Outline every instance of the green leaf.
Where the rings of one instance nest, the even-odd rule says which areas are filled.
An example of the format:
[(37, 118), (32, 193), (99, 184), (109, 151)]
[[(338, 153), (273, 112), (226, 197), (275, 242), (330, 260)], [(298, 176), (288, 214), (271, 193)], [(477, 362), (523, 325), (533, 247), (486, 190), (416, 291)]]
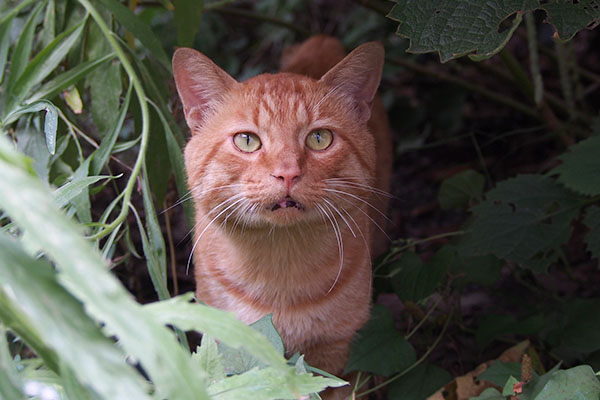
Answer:
[(484, 189), (485, 179), (483, 175), (473, 170), (465, 170), (443, 181), (441, 185), (438, 200), (442, 209), (463, 208), (467, 208), (473, 199), (477, 199), (481, 197)]
[(6, 117), (6, 123), (10, 123), (15, 120), (20, 116), (27, 113), (32, 113), (42, 111), (46, 111), (44, 123), (44, 132), (46, 140), (46, 145), (49, 153), (54, 155), (56, 147), (56, 135), (58, 120), (58, 113), (56, 107), (50, 102), (46, 100), (40, 100), (36, 102), (18, 109), (13, 112)]
[(600, 136), (593, 136), (578, 143), (570, 147), (568, 152), (562, 155), (560, 159), (563, 163), (552, 170), (552, 173), (558, 174), (558, 181), (570, 189), (585, 195), (595, 196), (600, 195), (600, 183), (598, 177), (600, 174), (600, 159), (597, 154), (600, 154)]
[(6, 331), (0, 323), (0, 399), (26, 400), (26, 397), (22, 391), (23, 383), (17, 372), (17, 370), (11, 356), (6, 338)]
[[(122, 348), (139, 362), (148, 376), (154, 382), (157, 397), (174, 399), (181, 398), (208, 399), (204, 387), (192, 370), (190, 356), (177, 342), (171, 332), (138, 304), (106, 267), (101, 257), (78, 232), (78, 227), (57, 208), (50, 192), (43, 184), (23, 171), (3, 161), (0, 157), (0, 206), (18, 226), (29, 232), (46, 254), (56, 264), (59, 282), (84, 304), (89, 315), (103, 324), (108, 333), (117, 337)], [(0, 146), (0, 151), (11, 152), (6, 146)]]
[(393, 287), (395, 291), (402, 300), (409, 301), (418, 301), (423, 299), (432, 294), (446, 273), (449, 263), (446, 253), (438, 252), (429, 263), (425, 264), (422, 262), (419, 256), (412, 252), (405, 252), (398, 261), (391, 266), (393, 275), (391, 281)]
[(40, 18), (41, 12), (48, 1), (43, 1), (38, 3), (34, 10), (30, 13), (12, 53), (10, 68), (6, 83), (7, 89), (7, 93), (10, 93), (17, 80), (23, 72), (29, 60), (31, 54), (36, 26), (40, 23)]
[(521, 175), (499, 183), (496, 188), (487, 193), (486, 200), (472, 208), (474, 217), (466, 235), (462, 237), (458, 251), (464, 256), (488, 255), (492, 254), (500, 258), (517, 262), (523, 267), (539, 272), (543, 271), (559, 257), (556, 249), (571, 237), (571, 222), (579, 213), (579, 199), (568, 191), (555, 183), (551, 178), (539, 175)]
[(548, 22), (554, 26), (561, 40), (569, 40), (579, 31), (587, 27), (591, 29), (597, 26), (600, 21), (600, 7), (596, 0), (562, 1), (554, 0), (545, 2), (541, 7), (548, 13)]
[(199, 304), (193, 304), (189, 302), (193, 297), (193, 293), (172, 298), (168, 300), (149, 304), (144, 307), (150, 315), (163, 323), (175, 326), (185, 331), (194, 330), (206, 333), (233, 348), (244, 348), (257, 358), (270, 366), (283, 371), (287, 371), (287, 364), (285, 358), (275, 349), (264, 335), (239, 321), (234, 314)]
[(418, 366), (414, 369), (389, 385), (388, 392), (388, 398), (391, 400), (422, 400), (427, 398), (452, 380), (451, 375), (446, 371), (434, 365), (425, 363)]
[(20, 120), (17, 125), (15, 132), (18, 139), (17, 144), (18, 150), (25, 155), (30, 157), (32, 161), (32, 166), (37, 174), (43, 181), (47, 182), (49, 173), (49, 168), (50, 154), (48, 151), (46, 142), (43, 134), (40, 130), (37, 116), (33, 116), (33, 118), (27, 117)]
[(178, 46), (187, 47), (193, 47), (195, 34), (196, 34), (199, 28), (201, 19), (203, 12), (203, 1), (193, 0), (179, 0), (175, 3), (174, 16), (175, 24), (177, 28)]
[(99, 147), (94, 153), (92, 160), (91, 169), (91, 174), (98, 174), (102, 169), (109, 159), (112, 153), (126, 117), (130, 102), (133, 85), (130, 85), (128, 89), (120, 110), (114, 122), (112, 129), (105, 134)]
[(395, 328), (395, 322), (391, 311), (383, 305), (375, 305), (371, 312), (371, 318), (367, 324), (358, 331), (352, 343), (350, 358), (346, 368), (345, 373), (357, 370), (371, 372), (378, 375), (389, 376), (407, 368), (416, 361), (416, 354), (413, 348)]
[(518, 320), (511, 315), (505, 314), (492, 314), (483, 317), (479, 323), (475, 336), (477, 344), (480, 348), (484, 348), (496, 338), (500, 337), (507, 334), (517, 334), (524, 335), (537, 333), (544, 327), (545, 319), (543, 315), (537, 314), (527, 317), (522, 318)]
[[(154, 196), (156, 203), (160, 208), (163, 205), (172, 168), (170, 163), (169, 152), (164, 149), (168, 149), (166, 141), (166, 133), (160, 132), (158, 127), (149, 138), (145, 165), (150, 185), (151, 191)], [(150, 126), (160, 126), (160, 121), (155, 113), (150, 113)]]
[(490, 285), (496, 282), (501, 277), (502, 261), (493, 255), (465, 257), (458, 253), (456, 246), (452, 245), (444, 245), (437, 253), (440, 258), (448, 265), (448, 269), (453, 277), (453, 286), (462, 288), (469, 283), (476, 283), (482, 285)]
[(13, 16), (3, 21), (0, 25), (0, 82), (3, 81), (8, 54), (8, 50), (10, 46), (10, 34), (9, 34), (14, 15)]
[(586, 354), (589, 354), (600, 349), (600, 318), (598, 318), (598, 310), (600, 310), (600, 298), (594, 298), (592, 299), (575, 299), (568, 302), (561, 306), (556, 315), (557, 319), (550, 320), (552, 329), (549, 338), (555, 346), (553, 352), (559, 355), (564, 359), (574, 359)]
[[(78, 194), (70, 200), (75, 208), (79, 221), (85, 224), (89, 224), (92, 222), (91, 209), (91, 202), (90, 202), (88, 186), (84, 186)], [(82, 162), (74, 173), (73, 178), (75, 180), (82, 180), (88, 177), (89, 173), (89, 168), (91, 157), (89, 157)]]
[(514, 387), (516, 383), (517, 385), (520, 381), (513, 376), (509, 376), (506, 382), (503, 386), (503, 390), (502, 393), (504, 396), (511, 396), (515, 395), (515, 392)]
[(166, 70), (171, 72), (171, 63), (169, 58), (162, 47), (160, 40), (157, 38), (148, 25), (142, 22), (131, 10), (115, 0), (100, 0), (101, 3), (114, 14), (115, 18), (145, 46), (156, 58)]
[(291, 373), (286, 376), (276, 369), (272, 368), (258, 369), (254, 369), (243, 374), (230, 377), (220, 381), (214, 384), (209, 387), (209, 394), (220, 400), (231, 400), (250, 399), (257, 400), (292, 399), (297, 399), (314, 392), (318, 392), (324, 389), (328, 386), (340, 386), (340, 382), (332, 379), (310, 374), (295, 374), (294, 367), (289, 367)]
[[(500, 2), (457, 0), (422, 0), (418, 1), (404, 0), (395, 0), (397, 4), (393, 7), (387, 17), (400, 23), (396, 34), (410, 38), (410, 46), (407, 52), (422, 53), (437, 51), (442, 62), (468, 54), (473, 53), (479, 58), (489, 58), (503, 48), (520, 22), (522, 12), (533, 10), (540, 6), (537, 0), (508, 0)], [(509, 17), (516, 15), (509, 29), (501, 31), (501, 23)]]
[(82, 192), (86, 188), (95, 183), (103, 179), (109, 179), (114, 177), (104, 175), (99, 176), (73, 177), (73, 179), (57, 189), (56, 188), (55, 195), (55, 201), (56, 205), (60, 208), (64, 207), (66, 204)]
[(202, 337), (201, 346), (198, 347), (196, 353), (192, 354), (192, 361), (199, 372), (210, 382), (215, 382), (224, 379), (226, 376), (223, 365), (221, 356), (219, 353), (217, 343), (214, 338), (205, 333)]
[(120, 104), (120, 99), (122, 91), (122, 79), (121, 66), (116, 58), (108, 65), (103, 68), (94, 70), (88, 77), (88, 82), (90, 82), (91, 104), (92, 117), (97, 126), (101, 136), (105, 136), (114, 127)]
[(496, 386), (503, 387), (507, 381), (511, 376), (520, 377), (521, 375), (521, 364), (517, 362), (507, 363), (499, 361), (495, 361), (491, 366), (478, 376), (478, 379), (488, 381)]
[(586, 365), (582, 365), (566, 370), (557, 370), (557, 366), (547, 373), (538, 378), (534, 378), (528, 383), (524, 387), (523, 393), (520, 397), (524, 400), (561, 400), (566, 399), (589, 400), (597, 400), (600, 395), (600, 383), (591, 368)]
[[(109, 339), (102, 335), (100, 328), (85, 313), (82, 305), (57, 283), (55, 272), (50, 264), (41, 260), (35, 260), (26, 255), (19, 245), (5, 235), (0, 233), (0, 269), (3, 282), (0, 291), (0, 298), (27, 319), (30, 330), (44, 341), (45, 345), (55, 350), (60, 356), (60, 360), (68, 365), (80, 381), (91, 387), (106, 398), (134, 398), (147, 399), (147, 384), (141, 375), (132, 367), (126, 363), (125, 354)], [(2, 318), (10, 326), (10, 319), (6, 320), (2, 312)]]
[(79, 38), (85, 25), (86, 19), (79, 24), (62, 33), (45, 48), (35, 56), (33, 60), (27, 64), (27, 66), (7, 94), (7, 109), (5, 110), (9, 115), (17, 105), (26, 98), (32, 88), (38, 84), (57, 68), (59, 64)]
[[(225, 371), (228, 375), (235, 374), (240, 374), (250, 370), (255, 367), (264, 367), (265, 364), (261, 362), (255, 357), (243, 348), (236, 349), (223, 344), (219, 344), (219, 350), (221, 354)], [(272, 314), (268, 314), (261, 318), (261, 319), (250, 325), (254, 329), (263, 334), (282, 356), (284, 353), (284, 344), (272, 321)]]
[(111, 53), (91, 61), (82, 62), (73, 68), (60, 74), (57, 77), (46, 83), (32, 94), (25, 102), (28, 104), (43, 98), (50, 98), (61, 92), (77, 82), (86, 75), (106, 62), (115, 58), (115, 54)]
[(586, 211), (583, 222), (589, 229), (587, 233), (584, 238), (588, 251), (590, 251), (593, 257), (600, 260), (600, 207), (596, 206), (590, 206)]

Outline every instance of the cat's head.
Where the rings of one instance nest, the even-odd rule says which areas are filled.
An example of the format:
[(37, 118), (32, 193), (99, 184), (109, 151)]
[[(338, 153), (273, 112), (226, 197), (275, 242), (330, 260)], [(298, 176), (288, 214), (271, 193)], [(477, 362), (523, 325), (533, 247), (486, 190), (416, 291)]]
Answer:
[(344, 218), (357, 207), (362, 207), (368, 192), (364, 186), (373, 183), (375, 164), (375, 142), (367, 127), (372, 103), (380, 80), (383, 61), (383, 47), (377, 43), (367, 43), (353, 51), (318, 80), (291, 73), (264, 74), (242, 82), (237, 82), (205, 56), (193, 49), (181, 48), (174, 53), (173, 68), (177, 87), (192, 136), (184, 151), (189, 185), (197, 205), (212, 218), (225, 219), (247, 226), (287, 225), (319, 219), (324, 221)]

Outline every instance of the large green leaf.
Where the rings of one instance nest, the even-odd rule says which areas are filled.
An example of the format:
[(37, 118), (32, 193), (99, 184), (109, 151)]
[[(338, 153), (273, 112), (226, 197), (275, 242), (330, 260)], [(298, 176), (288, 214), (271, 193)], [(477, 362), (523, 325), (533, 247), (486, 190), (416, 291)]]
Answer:
[(568, 151), (560, 157), (562, 164), (552, 170), (552, 173), (558, 174), (558, 181), (567, 187), (581, 194), (595, 196), (600, 194), (600, 163), (600, 136), (593, 136), (578, 143), (570, 147)]
[(9, 124), (16, 120), (19, 117), (24, 114), (45, 111), (46, 113), (44, 121), (44, 134), (45, 136), (47, 149), (50, 154), (54, 154), (56, 147), (56, 136), (58, 121), (58, 113), (56, 107), (50, 102), (46, 100), (38, 100), (38, 101), (22, 107), (7, 115), (5, 123)]
[(190, 356), (176, 341), (171, 332), (163, 325), (159, 323), (139, 305), (108, 270), (100, 256), (78, 232), (79, 228), (58, 210), (48, 189), (40, 182), (24, 171), (5, 162), (1, 154), (15, 152), (1, 137), (0, 144), (0, 168), (3, 172), (0, 176), (0, 206), (18, 226), (27, 231), (47, 256), (54, 261), (59, 272), (58, 281), (86, 305), (86, 309), (93, 318), (102, 323), (107, 332), (116, 336), (126, 352), (139, 361), (145, 371), (155, 384), (157, 395), (164, 398), (184, 398), (207, 399), (203, 384), (192, 371)]
[(400, 259), (391, 266), (393, 275), (391, 281), (395, 291), (402, 300), (409, 301), (418, 301), (423, 299), (432, 294), (441, 280), (445, 275), (451, 260), (445, 252), (438, 252), (428, 264), (423, 263), (418, 255), (412, 252), (405, 252)]
[(79, 380), (93, 389), (107, 399), (150, 399), (147, 394), (148, 386), (142, 376), (137, 373), (135, 369), (126, 363), (125, 354), (109, 339), (102, 335), (100, 328), (85, 313), (82, 304), (57, 283), (51, 264), (30, 258), (15, 241), (0, 233), (0, 269), (2, 278), (1, 297), (28, 320), (30, 326), (43, 340), (48, 347), (53, 349), (72, 370)]
[(418, 366), (413, 370), (392, 383), (389, 387), (388, 392), (388, 400), (421, 400), (426, 399), (440, 388), (450, 382), (452, 378), (448, 372), (432, 364), (425, 363)]
[(203, 0), (178, 0), (175, 4), (174, 16), (175, 24), (177, 28), (178, 45), (185, 47), (194, 47), (194, 38), (199, 28), (201, 22), (200, 22), (203, 12)]
[(413, 348), (396, 329), (392, 312), (386, 307), (382, 305), (374, 305), (369, 322), (358, 331), (352, 345), (349, 362), (346, 368), (346, 372), (358, 370), (371, 372), (379, 375), (388, 376), (405, 369), (416, 361), (416, 354)]
[(571, 193), (554, 182), (551, 178), (540, 175), (522, 175), (499, 183), (496, 188), (488, 192), (485, 201), (472, 208), (474, 219), (467, 233), (462, 239), (460, 245), (461, 254), (470, 256), (493, 254), (500, 258), (514, 261), (527, 268), (537, 271), (543, 271), (559, 256), (555, 249), (568, 240), (571, 234), (571, 222), (579, 213), (579, 199)]
[(523, 393), (520, 397), (524, 400), (561, 400), (566, 399), (589, 400), (597, 400), (600, 396), (600, 383), (590, 366), (585, 365), (582, 365), (566, 370), (557, 370), (553, 369), (546, 374), (527, 383), (524, 388)]
[(485, 380), (492, 383), (499, 387), (505, 386), (504, 385), (511, 376), (516, 377), (521, 377), (521, 364), (517, 362), (508, 362), (496, 361), (482, 373), (478, 377), (479, 380)]
[[(397, 4), (393, 7), (388, 17), (400, 23), (396, 33), (410, 39), (409, 52), (420, 53), (437, 51), (442, 62), (471, 53), (479, 57), (490, 57), (499, 51), (509, 39), (521, 20), (521, 13), (538, 8), (539, 4), (537, 0), (501, 0), (481, 1), (459, 0), (395, 0)], [(516, 15), (511, 27), (501, 32), (500, 24), (511, 15)]]
[(465, 170), (443, 181), (441, 185), (438, 199), (442, 209), (463, 208), (467, 208), (472, 200), (477, 199), (482, 195), (486, 178), (481, 174), (472, 170)]
[(561, 40), (569, 40), (579, 31), (587, 27), (590, 28), (596, 27), (600, 21), (600, 6), (596, 0), (563, 1), (561, 0), (552, 0), (543, 2), (542, 8), (548, 13), (548, 22), (554, 26)]

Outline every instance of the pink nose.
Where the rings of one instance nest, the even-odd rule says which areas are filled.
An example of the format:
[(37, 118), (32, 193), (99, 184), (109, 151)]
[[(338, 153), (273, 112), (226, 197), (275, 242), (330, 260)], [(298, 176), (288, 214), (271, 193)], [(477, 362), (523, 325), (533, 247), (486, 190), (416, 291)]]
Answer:
[(299, 168), (287, 168), (285, 169), (280, 169), (275, 171), (271, 176), (282, 182), (285, 186), (288, 192), (292, 189), (293, 185), (299, 181), (301, 172), (300, 172)]

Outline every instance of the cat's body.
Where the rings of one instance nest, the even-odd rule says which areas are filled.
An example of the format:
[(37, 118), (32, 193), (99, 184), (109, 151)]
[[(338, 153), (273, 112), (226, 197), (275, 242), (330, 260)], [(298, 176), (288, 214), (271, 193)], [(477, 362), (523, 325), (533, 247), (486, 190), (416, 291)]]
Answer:
[(377, 190), (387, 190), (391, 148), (386, 116), (378, 100), (371, 107), (380, 78), (383, 56), (382, 46), (372, 43), (360, 47), (321, 79), (317, 79), (343, 58), (343, 49), (335, 39), (318, 36), (297, 47), (284, 64), (285, 72), (273, 75), (264, 74), (239, 84), (201, 54), (189, 49), (179, 49), (174, 56), (175, 77), (192, 137), (184, 151), (190, 189), (195, 199), (196, 217), (194, 257), (198, 299), (210, 305), (235, 312), (242, 321), (250, 323), (271, 312), (289, 354), (304, 353), (309, 364), (335, 374), (343, 373), (352, 336), (368, 319), (371, 288), (371, 244), (376, 213), (367, 203), (384, 206), (375, 195)]

